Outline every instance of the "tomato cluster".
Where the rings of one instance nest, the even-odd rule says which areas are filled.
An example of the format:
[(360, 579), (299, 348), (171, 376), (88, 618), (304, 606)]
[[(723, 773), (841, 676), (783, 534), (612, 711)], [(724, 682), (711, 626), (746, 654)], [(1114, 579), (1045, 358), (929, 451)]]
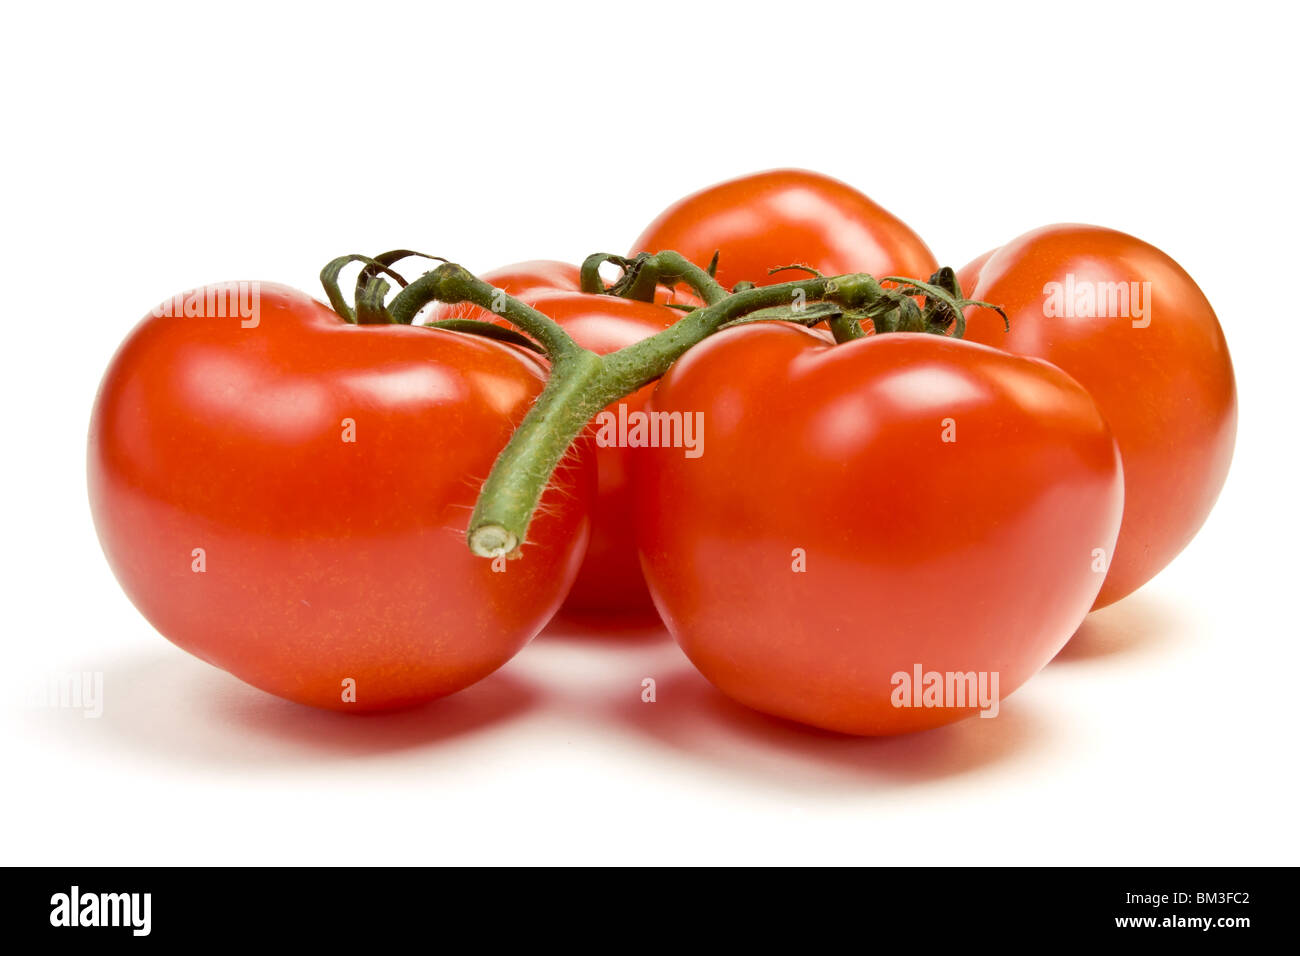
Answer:
[[(1232, 366), (1216, 315), (1192, 279), (1167, 255), (1134, 237), (1092, 226), (1049, 226), (1010, 240), (954, 274), (904, 223), (846, 184), (808, 171), (782, 170), (740, 178), (683, 198), (657, 218), (624, 255), (523, 263), (475, 277), (448, 263), (409, 283), (395, 268), (405, 252), (337, 260), (322, 274), (332, 307), (274, 283), (222, 283), (172, 298), (141, 320), (111, 362), (92, 411), (87, 472), (92, 510), (104, 551), (123, 588), (152, 625), (179, 646), (269, 692), (310, 705), (354, 712), (405, 706), (458, 691), (500, 667), (557, 614), (659, 616), (701, 673), (731, 698), (767, 713), (846, 733), (887, 734), (928, 728), (978, 713), (984, 716), (1060, 651), (1090, 610), (1131, 594), (1175, 557), (1203, 523), (1227, 475), (1237, 420)], [(341, 295), (336, 278), (347, 259), (363, 260), (354, 307)]]

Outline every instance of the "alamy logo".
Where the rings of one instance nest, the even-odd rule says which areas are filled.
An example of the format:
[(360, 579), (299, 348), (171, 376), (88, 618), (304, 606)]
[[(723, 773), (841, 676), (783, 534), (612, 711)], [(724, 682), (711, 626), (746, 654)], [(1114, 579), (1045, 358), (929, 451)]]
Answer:
[(595, 416), (597, 446), (603, 447), (649, 447), (653, 448), (670, 447), (683, 448), (685, 458), (699, 458), (703, 452), (703, 413), (629, 411), (625, 403), (619, 403), (617, 416), (606, 409)]
[(1117, 318), (1131, 318), (1133, 328), (1144, 328), (1150, 325), (1152, 315), (1151, 282), (1099, 282), (1077, 279), (1073, 273), (1067, 273), (1064, 282), (1050, 281), (1043, 286), (1044, 300), (1043, 313), (1045, 317), (1088, 318), (1096, 317)]
[(130, 927), (134, 936), (149, 936), (151, 929), (151, 893), (81, 893), (78, 886), (73, 885), (69, 893), (56, 893), (51, 898), (50, 925), (57, 927)]
[(896, 708), (920, 707), (929, 708), (958, 708), (979, 707), (981, 717), (996, 717), (999, 710), (999, 671), (942, 672), (924, 671), (922, 665), (917, 662), (910, 673), (899, 670), (891, 676), (891, 685), (895, 687), (891, 695), (891, 704)]
[(155, 307), (151, 312), (154, 317), (216, 318), (239, 317), (243, 328), (256, 328), (260, 321), (260, 281), (239, 281), (214, 284), (201, 288), (179, 293)]
[(103, 714), (104, 692), (104, 672), (71, 672), (52, 674), (44, 681), (29, 688), (27, 695), (29, 705), (35, 707), (80, 710), (85, 718), (100, 718)]

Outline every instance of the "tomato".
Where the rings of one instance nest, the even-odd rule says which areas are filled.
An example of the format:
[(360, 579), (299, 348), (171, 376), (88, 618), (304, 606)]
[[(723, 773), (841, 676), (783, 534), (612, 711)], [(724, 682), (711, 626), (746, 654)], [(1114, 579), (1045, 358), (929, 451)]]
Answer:
[(924, 334), (888, 334), (833, 345), (816, 332), (778, 322), (726, 329), (691, 350), (661, 379), (650, 400), (651, 412), (703, 416), (703, 454), (692, 460), (673, 448), (640, 449), (635, 460), (639, 549), (651, 593), (666, 624), (695, 666), (725, 694), (757, 710), (835, 731), (873, 736), (928, 728), (970, 715), (977, 707), (894, 706), (898, 674), (983, 674), (991, 703), (1013, 691), (1057, 653), (1084, 618), (1103, 580), (1095, 556), (1111, 551), (1122, 514), (1122, 483), (1116, 445), (1096, 405), (1083, 388), (1055, 367), (956, 339)]
[(480, 484), (545, 381), (545, 367), (522, 349), (470, 335), (398, 325), (351, 325), (302, 292), (265, 282), (241, 300), (255, 307), (235, 316), (234, 301), (216, 317), (226, 286), (207, 287), (192, 310), (213, 317), (150, 314), (137, 326), (112, 360), (95, 402), (89, 436), (88, 485), (94, 520), (105, 554), (128, 596), (151, 623), (175, 644), (259, 688), (301, 703), (343, 710), (377, 710), (413, 704), (460, 690), (498, 668), (540, 630), (560, 605), (577, 571), (587, 539), (595, 477), (589, 448), (576, 449), (547, 491), (521, 559), (493, 563), (469, 553), (464, 530)]
[(1119, 538), (1096, 607), (1114, 603), (1152, 578), (1184, 548), (1205, 521), (1226, 479), (1235, 441), (1237, 406), (1233, 368), (1224, 336), (1212, 307), (1190, 276), (1171, 257), (1141, 240), (1113, 230), (1083, 225), (1054, 225), (1029, 232), (964, 268), (958, 276), (968, 296), (1003, 306), (1009, 317), (1010, 331), (1005, 331), (1001, 318), (987, 310), (969, 309), (967, 338), (1018, 353), (1043, 358), (1065, 370), (1091, 392), (1114, 431), (1124, 463), (1125, 511)]
[(925, 244), (908, 226), (855, 189), (835, 179), (805, 170), (785, 169), (759, 173), (720, 183), (680, 200), (659, 215), (634, 243), (632, 253), (674, 250), (702, 267), (719, 251), (716, 279), (728, 289), (744, 279), (763, 286), (801, 278), (798, 272), (782, 272), (769, 276), (771, 268), (797, 264), (808, 265), (826, 275), (866, 272), (878, 278), (893, 274), (926, 280), (937, 268), (936, 260)]

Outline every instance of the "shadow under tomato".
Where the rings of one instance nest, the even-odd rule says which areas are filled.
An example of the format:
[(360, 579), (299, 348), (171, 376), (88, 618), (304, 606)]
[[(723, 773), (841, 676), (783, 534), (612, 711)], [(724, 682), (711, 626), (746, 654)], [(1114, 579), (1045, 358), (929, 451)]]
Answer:
[(171, 762), (184, 762), (213, 767), (257, 768), (299, 763), (319, 764), (322, 758), (372, 756), (438, 746), (522, 716), (538, 701), (536, 688), (515, 675), (498, 672), (459, 693), (428, 704), (390, 713), (350, 714), (320, 710), (286, 701), (251, 687), (224, 672), (176, 650), (163, 647), (147, 655), (105, 666), (103, 717), (60, 727), (65, 731), (74, 730), (101, 753), (119, 747)]
[(936, 729), (892, 737), (857, 737), (826, 731), (758, 713), (730, 700), (687, 665), (657, 680), (655, 703), (624, 699), (612, 706), (613, 717), (661, 744), (707, 764), (747, 776), (751, 782), (784, 788), (815, 788), (844, 778), (881, 784), (920, 783), (978, 771), (998, 763), (1019, 758), (1046, 744), (1049, 737), (1043, 718), (1029, 702), (1014, 697), (1004, 700), (996, 719), (974, 717)]
[(1176, 641), (1187, 623), (1180, 609), (1150, 592), (1139, 591), (1110, 606), (1089, 614), (1073, 637), (1048, 666), (1077, 663), (1149, 651)]

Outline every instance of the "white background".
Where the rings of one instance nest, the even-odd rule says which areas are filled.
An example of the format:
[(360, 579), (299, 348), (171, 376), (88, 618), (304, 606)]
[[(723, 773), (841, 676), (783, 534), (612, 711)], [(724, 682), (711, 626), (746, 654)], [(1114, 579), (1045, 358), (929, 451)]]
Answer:
[[(1045, 863), (1290, 863), (1297, 861), (1295, 703), (1300, 664), (1294, 609), (1297, 515), (1294, 320), (1297, 249), (1294, 6), (1081, 3), (1064, 5), (677, 4), (517, 4), (253, 5), (18, 4), (5, 15), (3, 180), (3, 567), (6, 706), (0, 750), (0, 853), (7, 864), (640, 862)], [(521, 259), (621, 252), (663, 205), (712, 181), (783, 164), (811, 167), (850, 181), (907, 221), (954, 267), (1036, 225), (1078, 219), (1134, 232), (1175, 256), (1215, 302), (1239, 372), (1241, 419), (1235, 464), (1216, 511), (1194, 544), (1149, 587), (1089, 620), (1064, 654), (1004, 705), (1002, 715), (903, 739), (861, 740), (809, 732), (747, 713), (714, 693), (662, 632), (545, 633), (498, 674), (462, 694), (414, 713), (363, 719), (314, 712), (264, 695), (170, 646), (128, 604), (102, 558), (89, 521), (84, 485), (84, 437), (94, 390), (112, 351), (139, 316), (165, 295), (209, 281), (258, 277), (314, 291), (320, 264), (337, 254), (414, 246), (482, 270)], [(62, 671), (103, 671), (107, 704), (102, 719), (27, 706), (21, 690)], [(658, 703), (639, 700), (644, 676), (659, 680)]]

